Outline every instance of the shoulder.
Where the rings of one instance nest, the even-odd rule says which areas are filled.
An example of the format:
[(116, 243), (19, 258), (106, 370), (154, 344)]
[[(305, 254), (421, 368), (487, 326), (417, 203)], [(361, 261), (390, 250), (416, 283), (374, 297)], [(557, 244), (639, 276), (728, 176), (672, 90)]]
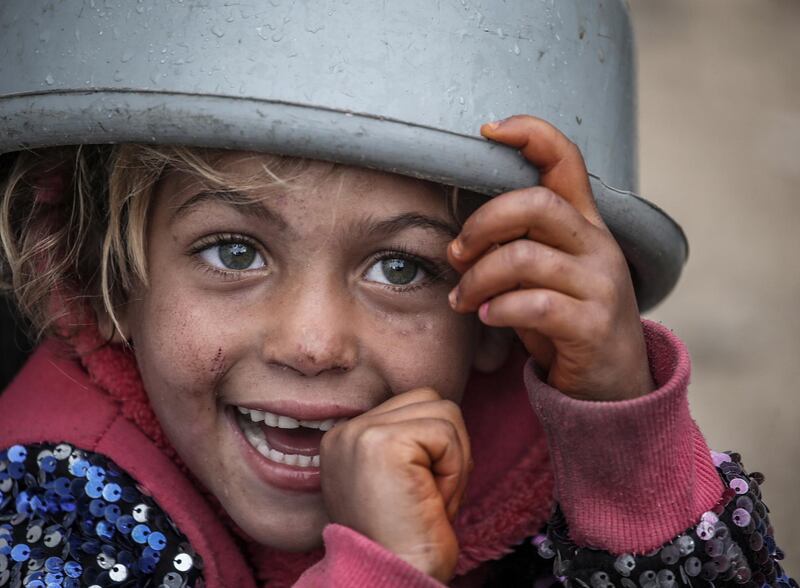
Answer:
[(103, 455), (84, 451), (69, 444), (40, 443), (14, 446), (0, 450), (0, 584), (38, 581), (47, 583), (61, 577), (64, 586), (107, 585), (146, 579), (165, 586), (194, 586), (202, 576), (202, 561), (183, 534), (161, 508), (134, 479)]

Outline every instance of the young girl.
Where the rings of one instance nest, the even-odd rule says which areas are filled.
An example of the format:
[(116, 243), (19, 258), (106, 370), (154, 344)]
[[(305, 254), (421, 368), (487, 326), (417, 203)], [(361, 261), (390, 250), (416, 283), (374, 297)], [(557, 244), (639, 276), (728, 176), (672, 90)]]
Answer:
[(550, 585), (558, 577), (577, 586), (788, 585), (758, 487), (764, 477), (743, 472), (737, 455), (710, 452), (687, 410), (689, 361), (683, 345), (665, 328), (640, 320), (625, 259), (596, 210), (581, 154), (558, 130), (538, 118), (518, 116), (482, 127), (486, 138), (515, 147), (541, 171), (541, 184), (487, 200), (402, 176), (339, 165), (252, 153), (134, 145), (45, 150), (18, 154), (3, 190), (2, 235), (7, 275), (20, 306), (38, 327), (51, 334), (0, 400), (0, 585), (51, 586), (413, 586)]
[[(643, 238), (632, 195), (606, 187), (622, 202), (615, 227), (635, 274), (597, 210), (582, 154), (559, 130), (538, 118), (518, 116), (477, 128), (490, 113), (536, 111), (576, 138), (603, 180), (630, 188), (635, 169), (630, 37), (622, 0), (601, 2), (279, 2), (5, 2), (0, 3), (0, 147), (4, 169), (0, 206), (1, 276), (43, 342), (0, 399), (0, 586), (465, 586), (623, 586), (788, 585), (759, 488), (764, 476), (744, 473), (738, 455), (711, 453), (687, 410), (689, 363), (685, 348), (666, 328), (639, 319), (634, 289), (660, 281), (659, 299), (673, 282), (632, 259), (641, 250), (664, 257), (656, 229)], [(482, 188), (492, 199), (450, 186)]]

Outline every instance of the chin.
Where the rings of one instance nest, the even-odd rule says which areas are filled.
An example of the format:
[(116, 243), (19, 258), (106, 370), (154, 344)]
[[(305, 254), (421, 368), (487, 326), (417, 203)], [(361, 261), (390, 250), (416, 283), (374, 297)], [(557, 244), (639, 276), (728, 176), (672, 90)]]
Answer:
[(299, 513), (288, 516), (285, 510), (283, 516), (267, 521), (257, 521), (252, 513), (245, 517), (234, 518), (234, 521), (245, 534), (256, 543), (283, 551), (292, 552), (306, 552), (311, 551), (322, 546), (322, 531), (329, 522), (323, 513)]

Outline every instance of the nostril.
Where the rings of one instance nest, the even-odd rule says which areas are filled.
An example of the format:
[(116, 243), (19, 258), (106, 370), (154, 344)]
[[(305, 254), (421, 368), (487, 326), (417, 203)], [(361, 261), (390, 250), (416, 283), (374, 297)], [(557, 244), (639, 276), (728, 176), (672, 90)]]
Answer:
[(298, 362), (292, 363), (277, 361), (271, 361), (267, 363), (285, 371), (291, 371), (298, 375), (305, 377), (313, 377), (318, 376), (327, 372), (344, 374), (352, 370), (352, 366), (342, 365), (320, 366), (309, 362), (305, 365), (298, 365)]

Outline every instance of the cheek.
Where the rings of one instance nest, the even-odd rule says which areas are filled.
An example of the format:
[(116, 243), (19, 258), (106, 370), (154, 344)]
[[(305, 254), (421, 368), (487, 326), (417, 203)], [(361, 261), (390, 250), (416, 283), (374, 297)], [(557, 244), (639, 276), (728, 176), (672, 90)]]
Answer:
[[(225, 366), (225, 341), (219, 334), (218, 326), (208, 318), (213, 315), (201, 310), (201, 305), (195, 304), (184, 295), (179, 298), (166, 295), (148, 295), (137, 304), (131, 326), (133, 342), (140, 371), (152, 403), (157, 410), (165, 404), (182, 405), (183, 410), (191, 411), (195, 415), (214, 403), (214, 386)], [(172, 304), (170, 300), (180, 300), (180, 304)]]
[(477, 334), (477, 325), (474, 315), (462, 316), (447, 309), (441, 312), (393, 320), (383, 323), (383, 328), (375, 333), (380, 342), (375, 346), (383, 350), (383, 363), (393, 393), (401, 393), (415, 388), (431, 386), (444, 397), (459, 402), (469, 376), (474, 357)]

